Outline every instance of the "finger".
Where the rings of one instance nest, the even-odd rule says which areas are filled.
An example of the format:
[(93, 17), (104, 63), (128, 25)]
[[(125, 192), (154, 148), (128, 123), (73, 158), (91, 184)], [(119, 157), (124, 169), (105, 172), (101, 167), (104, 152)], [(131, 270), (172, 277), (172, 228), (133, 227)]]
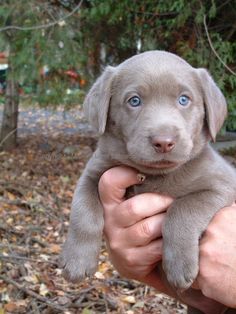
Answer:
[(124, 276), (130, 278), (144, 278), (156, 267), (157, 263), (161, 260), (162, 256), (162, 240), (160, 239), (155, 241), (154, 241), (147, 246), (138, 248), (133, 248), (120, 251), (122, 252), (117, 251), (113, 251), (108, 247), (110, 258), (113, 264), (118, 271)]
[(127, 265), (131, 267), (133, 266), (137, 267), (140, 266), (150, 266), (158, 262), (162, 259), (162, 243), (163, 243), (162, 239), (158, 239), (154, 241), (153, 241), (147, 245), (142, 247), (132, 248), (133, 249), (124, 250), (125, 254), (123, 258)]
[(112, 212), (112, 216), (109, 218), (118, 226), (123, 227), (127, 227), (131, 226), (147, 217), (149, 217), (166, 211), (173, 201), (173, 200), (170, 196), (162, 195), (151, 193), (144, 193), (135, 196), (125, 201), (117, 207), (115, 211)]
[(152, 216), (142, 220), (134, 225), (127, 228), (117, 228), (117, 226), (111, 228), (107, 228), (105, 223), (104, 234), (106, 239), (109, 243), (113, 250), (117, 250), (117, 248), (133, 248), (147, 245), (153, 241), (161, 237), (162, 235), (162, 225), (165, 217), (165, 213), (160, 213), (162, 214)]
[(161, 214), (152, 216), (142, 220), (139, 222), (128, 228), (123, 229), (123, 231), (120, 235), (120, 241), (126, 245), (132, 247), (136, 247), (145, 246), (147, 245), (154, 240), (161, 237), (162, 233), (162, 226), (164, 219), (165, 215), (166, 214), (162, 213)]
[(200, 290), (199, 283), (198, 284), (198, 279), (196, 279), (193, 283), (191, 287), (192, 288), (198, 290)]
[(140, 183), (140, 179), (137, 171), (131, 168), (124, 166), (118, 166), (120, 167), (115, 167), (108, 170), (101, 176), (98, 187), (100, 197), (102, 204), (103, 202), (104, 207), (108, 206), (120, 204), (123, 200), (127, 188), (132, 185)]

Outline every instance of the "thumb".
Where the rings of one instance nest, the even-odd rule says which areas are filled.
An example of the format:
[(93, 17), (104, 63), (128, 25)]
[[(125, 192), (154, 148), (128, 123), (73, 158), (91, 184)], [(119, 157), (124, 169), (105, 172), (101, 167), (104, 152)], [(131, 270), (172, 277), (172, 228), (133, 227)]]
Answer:
[(99, 183), (98, 188), (100, 199), (104, 206), (115, 206), (119, 204), (124, 201), (124, 197), (126, 192), (126, 189), (130, 186), (141, 183), (142, 180), (138, 173), (135, 169), (124, 166), (115, 167), (110, 169), (103, 173), (100, 179)]

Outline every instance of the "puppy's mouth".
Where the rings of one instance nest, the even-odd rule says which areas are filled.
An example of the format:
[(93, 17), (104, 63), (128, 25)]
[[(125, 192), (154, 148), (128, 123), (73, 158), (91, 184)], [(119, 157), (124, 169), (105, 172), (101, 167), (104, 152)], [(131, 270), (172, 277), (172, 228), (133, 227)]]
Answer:
[(143, 166), (147, 167), (148, 168), (163, 169), (176, 167), (178, 165), (177, 163), (166, 160), (162, 160), (160, 161), (148, 163), (143, 164)]
[(156, 169), (165, 170), (178, 167), (179, 166), (179, 162), (170, 161), (165, 159), (160, 159), (162, 160), (156, 161), (138, 160), (132, 161), (136, 163), (136, 165), (150, 170), (153, 169), (153, 170)]

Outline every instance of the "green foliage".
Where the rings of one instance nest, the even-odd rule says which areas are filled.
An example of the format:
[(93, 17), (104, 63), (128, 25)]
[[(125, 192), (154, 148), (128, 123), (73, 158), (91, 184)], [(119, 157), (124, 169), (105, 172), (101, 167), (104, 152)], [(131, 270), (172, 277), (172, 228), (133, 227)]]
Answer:
[[(33, 98), (37, 103), (44, 105), (69, 103), (68, 90), (71, 86), (71, 82), (64, 72), (70, 69), (80, 69), (80, 64), (78, 56), (80, 49), (78, 41), (75, 40), (76, 34), (75, 30), (78, 23), (78, 14), (76, 13), (64, 21), (62, 17), (68, 14), (67, 9), (59, 3), (58, 5), (51, 3), (51, 1), (42, 1), (32, 0), (28, 4), (23, 0), (5, 1), (0, 7), (0, 27), (19, 26), (20, 28), (29, 27), (33, 29), (26, 30), (22, 30), (14, 28), (0, 32), (0, 51), (9, 51), (8, 63), (14, 71), (15, 78), (26, 93), (31, 90), (34, 93)], [(44, 77), (42, 74), (42, 70), (45, 65), (49, 70), (49, 75)], [(57, 20), (60, 22), (48, 28), (48, 24)], [(45, 25), (45, 27), (36, 28), (41, 25)]]
[[(82, 103), (85, 96), (85, 91), (79, 89), (75, 90), (65, 89), (61, 89), (62, 85), (60, 84), (61, 85), (56, 85), (51, 89), (47, 89), (46, 93), (39, 93), (39, 95), (35, 101), (39, 102), (40, 105), (45, 107), (50, 106), (56, 107), (58, 104), (62, 105), (66, 108), (70, 108), (71, 106), (75, 106)], [(60, 99), (60, 102), (58, 102), (58, 99)]]
[[(172, 0), (168, 1), (162, 0), (157, 1), (145, 0), (134, 1), (124, 0), (120, 1), (104, 0), (89, 0), (83, 9), (81, 15), (81, 23), (83, 30), (81, 37), (85, 53), (93, 62), (93, 73), (96, 77), (100, 71), (100, 66), (109, 63), (118, 63), (135, 53), (153, 49), (162, 49), (176, 53), (184, 58), (195, 67), (206, 67), (210, 72), (222, 90), (228, 100), (229, 116), (227, 123), (227, 127), (236, 131), (236, 76), (229, 72), (224, 65), (223, 61), (236, 73), (236, 10), (235, 1), (227, 1), (223, 2), (219, 0), (206, 1), (192, 0)], [(207, 30), (210, 34), (211, 42), (209, 42), (204, 24), (204, 16), (206, 16)], [(211, 44), (214, 48), (222, 61), (214, 54)], [(102, 59), (100, 55), (101, 49), (106, 50)], [(92, 32), (94, 36), (90, 37)]]
[[(80, 11), (64, 21), (51, 27), (26, 31), (12, 30), (0, 32), (0, 51), (8, 47), (10, 51), (10, 62), (20, 84), (34, 91), (36, 100), (43, 105), (61, 103), (74, 103), (75, 99), (74, 94), (67, 94), (71, 84), (62, 74), (66, 69), (77, 68), (82, 76), (94, 80), (106, 64), (116, 64), (136, 53), (152, 49), (167, 50), (176, 53), (184, 58), (196, 67), (206, 67), (220, 86), (228, 101), (229, 107), (229, 117), (227, 121), (227, 126), (232, 129), (236, 129), (236, 76), (229, 72), (224, 65), (223, 61), (236, 73), (236, 9), (234, 0), (226, 1), (214, 0), (208, 1), (190, 0), (140, 0), (136, 1), (124, 0), (84, 0)], [(12, 0), (0, 5), (0, 27), (12, 25), (31, 26), (47, 24), (64, 16), (78, 4), (80, 0), (63, 0), (43, 1), (33, 0), (27, 3), (23, 0)], [(40, 70), (45, 65), (49, 67), (51, 75), (45, 82), (40, 75)], [(206, 18), (206, 22), (211, 41), (209, 42), (204, 24), (204, 15)], [(215, 56), (211, 44), (214, 48), (222, 61)]]

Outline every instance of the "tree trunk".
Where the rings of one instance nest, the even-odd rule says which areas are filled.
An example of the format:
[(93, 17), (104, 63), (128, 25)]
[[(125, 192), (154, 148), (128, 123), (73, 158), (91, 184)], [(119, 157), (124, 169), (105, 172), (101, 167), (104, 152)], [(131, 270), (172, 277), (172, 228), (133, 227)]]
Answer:
[(17, 142), (17, 125), (18, 117), (19, 97), (18, 82), (16, 82), (13, 76), (10, 72), (10, 67), (8, 70), (8, 78), (7, 82), (5, 102), (4, 106), (2, 122), (0, 141), (0, 149), (10, 149), (15, 147)]

